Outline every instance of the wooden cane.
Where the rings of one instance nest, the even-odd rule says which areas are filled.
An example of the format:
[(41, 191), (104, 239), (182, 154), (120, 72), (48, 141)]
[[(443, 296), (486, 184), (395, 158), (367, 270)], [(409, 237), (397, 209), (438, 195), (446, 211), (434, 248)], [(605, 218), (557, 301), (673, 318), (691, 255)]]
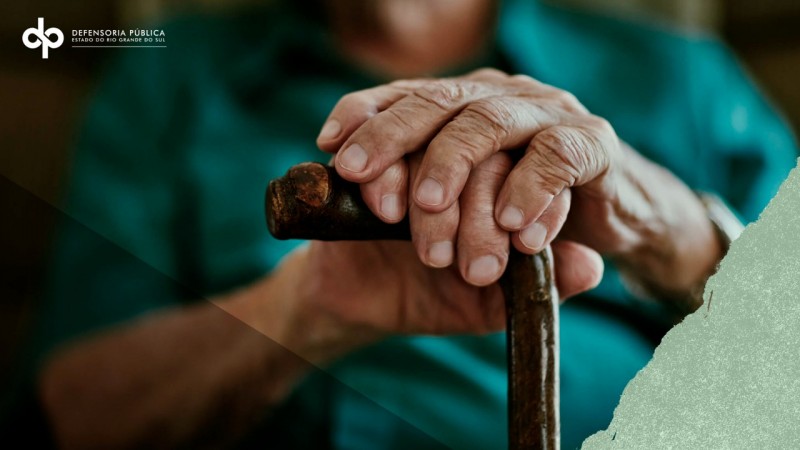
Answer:
[[(559, 370), (558, 297), (552, 271), (552, 253), (547, 249), (531, 257), (512, 250), (507, 268), (500, 281), (506, 301), (507, 319), (508, 408), (509, 416), (508, 432), (509, 448), (513, 450), (534, 449), (557, 450), (559, 446)], [(269, 183), (265, 202), (267, 222), (270, 231), (277, 239), (350, 240), (410, 240), (410, 231), (407, 219), (397, 224), (386, 224), (372, 214), (362, 199), (358, 185), (344, 180), (332, 168), (319, 163), (303, 163), (289, 169), (286, 175)]]

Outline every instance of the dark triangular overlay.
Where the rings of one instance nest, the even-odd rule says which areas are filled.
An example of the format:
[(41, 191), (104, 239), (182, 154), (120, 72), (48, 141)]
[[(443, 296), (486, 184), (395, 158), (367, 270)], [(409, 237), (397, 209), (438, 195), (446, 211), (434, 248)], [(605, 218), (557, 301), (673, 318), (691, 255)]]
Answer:
[[(50, 245), (56, 232), (63, 239), (65, 229), (93, 254), (111, 255), (125, 264), (125, 277), (134, 285), (154, 286), (178, 292), (185, 298), (199, 298), (191, 288), (162, 273), (4, 176), (0, 175), (0, 205), (3, 211), (0, 221), (0, 337), (0, 378), (3, 388), (0, 392), (0, 432), (4, 448), (43, 448), (54, 447), (48, 422), (37, 399), (35, 384), (36, 367), (43, 340), (54, 320), (48, 298), (68, 293), (53, 292), (47, 263), (55, 258)], [(345, 385), (320, 368), (310, 367), (310, 374), (280, 408), (262, 415), (236, 448), (303, 449), (338, 448), (332, 441), (331, 394), (364, 397), (359, 393)], [(363, 398), (365, 404), (370, 405), (370, 421), (390, 425), (394, 436), (402, 436), (404, 442), (415, 442), (418, 449), (440, 449), (446, 446), (370, 400)], [(188, 448), (208, 446), (219, 438), (213, 428), (208, 428)], [(259, 333), (208, 302), (221, 315), (253, 333)], [(267, 337), (261, 336), (264, 345), (273, 346), (287, 352), (287, 358), (300, 359)], [(372, 448), (393, 448), (391, 443), (376, 442)], [(228, 412), (223, 404), (216, 413), (224, 416)], [(117, 301), (124, 301), (125, 293), (117, 293)], [(92, 321), (88, 319), (84, 325), (89, 326)]]

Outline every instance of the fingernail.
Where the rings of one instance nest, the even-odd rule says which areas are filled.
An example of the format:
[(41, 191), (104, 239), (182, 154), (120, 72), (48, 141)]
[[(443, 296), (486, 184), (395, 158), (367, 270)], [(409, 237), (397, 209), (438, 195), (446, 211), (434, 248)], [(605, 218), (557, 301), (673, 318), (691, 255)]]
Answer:
[(539, 250), (542, 248), (547, 235), (547, 228), (540, 223), (536, 222), (520, 232), (520, 240), (525, 246), (533, 250)]
[(441, 183), (430, 177), (423, 180), (420, 184), (416, 196), (418, 201), (424, 204), (432, 206), (440, 205), (444, 200), (444, 191)]
[(440, 241), (442, 242), (437, 242), (431, 245), (428, 251), (428, 260), (430, 265), (438, 268), (442, 268), (451, 265), (453, 258), (453, 244), (449, 241)]
[(332, 139), (338, 136), (342, 128), (340, 122), (334, 119), (330, 119), (323, 126), (317, 139), (327, 140)]
[(520, 228), (523, 226), (524, 216), (520, 209), (512, 206), (507, 206), (502, 212), (499, 219), (501, 226), (508, 229), (513, 229), (515, 230)]
[(500, 268), (500, 263), (496, 256), (486, 255), (473, 260), (468, 267), (467, 276), (473, 284), (481, 285), (485, 285), (493, 281), (497, 278)]
[(353, 144), (338, 154), (338, 161), (340, 166), (349, 171), (354, 172), (359, 172), (363, 171), (367, 164), (368, 156), (364, 148), (357, 144)]
[(399, 196), (395, 194), (387, 194), (382, 197), (381, 202), (380, 210), (382, 215), (387, 219), (392, 220), (396, 220), (400, 219), (401, 209)]

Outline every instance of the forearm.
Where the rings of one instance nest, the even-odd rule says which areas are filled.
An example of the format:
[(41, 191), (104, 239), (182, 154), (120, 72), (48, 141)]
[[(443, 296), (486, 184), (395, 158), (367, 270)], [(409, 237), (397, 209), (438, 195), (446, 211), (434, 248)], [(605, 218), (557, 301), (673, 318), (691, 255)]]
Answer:
[[(42, 399), (59, 443), (66, 448), (103, 448), (216, 447), (239, 436), (272, 407), (284, 399), (312, 365), (277, 343), (287, 339), (287, 322), (293, 321), (280, 310), (291, 301), (289, 274), (280, 273), (248, 288), (224, 297), (187, 308), (156, 314), (126, 326), (78, 342), (55, 354), (43, 372), (40, 385)], [(232, 312), (254, 307), (249, 305), (261, 305), (258, 312), (269, 313), (259, 318), (260, 330), (255, 330), (235, 317)], [(294, 341), (298, 349), (306, 348), (302, 342)]]
[[(310, 264), (308, 247), (301, 247), (286, 257), (281, 263), (280, 274), (268, 286), (264, 285), (234, 293), (223, 301), (214, 303), (229, 314), (263, 335), (269, 336), (284, 348), (315, 365), (323, 365), (355, 349), (381, 339), (384, 335), (349, 322), (340, 314), (331, 314), (325, 306), (326, 302), (337, 303), (344, 297), (351, 301), (350, 295), (331, 292), (318, 281), (344, 275), (343, 271), (335, 274), (317, 272), (315, 264)], [(263, 301), (265, 296), (277, 296), (286, 301)], [(351, 268), (350, 272), (359, 273)]]

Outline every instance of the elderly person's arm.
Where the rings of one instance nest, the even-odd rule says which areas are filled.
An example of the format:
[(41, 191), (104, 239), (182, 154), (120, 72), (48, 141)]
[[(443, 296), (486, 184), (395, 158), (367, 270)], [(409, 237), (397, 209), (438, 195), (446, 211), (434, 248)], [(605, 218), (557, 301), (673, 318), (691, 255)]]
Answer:
[[(78, 338), (52, 352), (40, 375), (40, 394), (58, 443), (65, 448), (172, 448), (178, 446), (215, 447), (235, 441), (281, 401), (314, 365), (323, 365), (352, 350), (395, 334), (481, 334), (502, 330), (505, 325), (504, 301), (497, 284), (479, 288), (464, 281), (455, 268), (433, 269), (422, 264), (410, 242), (314, 242), (288, 255), (273, 273), (247, 287), (193, 306), (165, 308)], [(125, 267), (123, 260), (109, 256), (88, 272), (64, 270), (73, 277), (83, 274), (78, 292), (98, 298), (75, 298), (76, 292), (69, 293), (80, 316), (96, 313), (88, 305), (109, 309), (116, 302), (131, 300), (124, 290), (134, 287), (140, 296), (159, 296), (159, 288), (147, 285), (147, 277)], [(596, 286), (602, 274), (602, 263), (596, 253), (579, 244), (560, 241), (554, 248), (557, 283), (563, 298)], [(497, 228), (491, 217), (491, 204), (505, 179), (497, 175), (505, 170), (495, 158), (475, 170), (465, 194), (465, 217), (483, 217), (469, 226), (475, 240)], [(89, 258), (95, 265), (103, 255), (96, 252)]]
[[(681, 181), (665, 169), (649, 161), (621, 142), (608, 122), (590, 113), (569, 93), (524, 76), (510, 76), (496, 70), (483, 70), (452, 79), (402, 81), (352, 94), (339, 101), (317, 143), (325, 150), (336, 152), (336, 168), (343, 177), (364, 184), (363, 191), (371, 208), (386, 219), (399, 217), (406, 211), (391, 207), (387, 199), (404, 198), (407, 189), (411, 196), (410, 220), (419, 238), (415, 240), (420, 258), (431, 266), (442, 267), (456, 261), (465, 279), (480, 286), (498, 280), (506, 263), (510, 244), (503, 232), (512, 232), (511, 244), (521, 252), (534, 253), (560, 236), (580, 242), (635, 270), (637, 278), (673, 299), (686, 299), (711, 273), (724, 252), (699, 198)], [(478, 241), (461, 239), (469, 220), (459, 220), (459, 198), (474, 167), (512, 149), (525, 149), (521, 159), (503, 173), (505, 180), (493, 206), (495, 220), (502, 228)], [(438, 247), (455, 246), (459, 249), (439, 259)], [(415, 154), (407, 165), (404, 155)], [(410, 189), (404, 179), (409, 170)]]

